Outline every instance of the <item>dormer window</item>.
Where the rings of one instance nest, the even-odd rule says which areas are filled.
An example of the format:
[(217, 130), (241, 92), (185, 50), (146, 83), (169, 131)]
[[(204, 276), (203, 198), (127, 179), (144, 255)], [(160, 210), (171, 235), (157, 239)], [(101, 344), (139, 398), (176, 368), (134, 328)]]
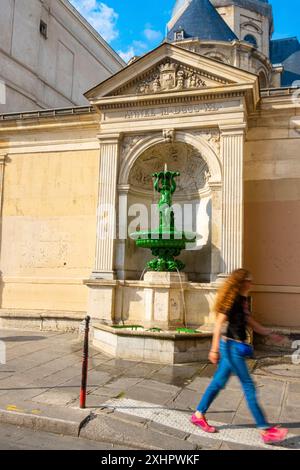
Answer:
[(250, 34), (248, 34), (244, 37), (244, 41), (245, 41), (257, 48), (258, 47), (257, 40), (258, 39), (254, 38), (256, 37)]
[(185, 37), (185, 32), (183, 28), (178, 29), (180, 30), (175, 31), (174, 36), (174, 40), (177, 41), (183, 40)]

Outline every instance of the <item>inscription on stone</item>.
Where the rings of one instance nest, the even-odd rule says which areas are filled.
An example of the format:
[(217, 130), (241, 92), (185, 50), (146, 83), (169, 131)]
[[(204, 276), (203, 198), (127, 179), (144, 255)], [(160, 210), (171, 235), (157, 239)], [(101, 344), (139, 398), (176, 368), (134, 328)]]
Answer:
[(223, 103), (205, 103), (203, 104), (188, 105), (178, 106), (173, 106), (162, 108), (141, 109), (132, 111), (127, 111), (125, 114), (125, 119), (139, 119), (155, 117), (163, 117), (175, 115), (191, 114), (195, 114), (203, 112), (211, 112), (218, 111), (223, 108)]

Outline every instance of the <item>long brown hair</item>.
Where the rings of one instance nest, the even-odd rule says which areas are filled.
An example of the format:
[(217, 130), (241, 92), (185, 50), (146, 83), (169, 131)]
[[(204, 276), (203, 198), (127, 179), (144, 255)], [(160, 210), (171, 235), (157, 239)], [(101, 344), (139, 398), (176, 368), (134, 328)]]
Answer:
[(238, 269), (233, 272), (226, 280), (222, 286), (219, 290), (217, 294), (214, 310), (216, 314), (228, 312), (232, 306), (236, 298), (240, 292), (242, 288), (244, 282), (247, 278), (251, 278), (251, 274), (248, 270), (244, 269)]

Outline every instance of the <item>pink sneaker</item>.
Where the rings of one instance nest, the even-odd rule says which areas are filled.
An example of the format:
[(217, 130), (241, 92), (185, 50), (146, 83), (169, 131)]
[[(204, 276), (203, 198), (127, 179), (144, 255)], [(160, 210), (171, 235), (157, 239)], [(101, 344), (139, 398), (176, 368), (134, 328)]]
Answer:
[(197, 418), (195, 414), (193, 414), (191, 418), (191, 422), (195, 425), (199, 427), (204, 431), (208, 433), (216, 433), (217, 431), (215, 427), (209, 425), (204, 417), (202, 418)]
[(288, 429), (284, 428), (277, 427), (273, 427), (268, 429), (262, 435), (263, 440), (265, 444), (270, 444), (278, 442), (284, 441), (288, 433)]

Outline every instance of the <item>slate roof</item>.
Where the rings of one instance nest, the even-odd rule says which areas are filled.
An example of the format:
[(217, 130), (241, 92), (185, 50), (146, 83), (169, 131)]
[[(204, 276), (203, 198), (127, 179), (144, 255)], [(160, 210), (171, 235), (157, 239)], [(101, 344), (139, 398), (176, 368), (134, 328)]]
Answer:
[(238, 38), (229, 27), (216, 10), (209, 0), (191, 0), (190, 4), (186, 8), (167, 34), (167, 39), (170, 41), (174, 41), (174, 34), (182, 28), (184, 31), (184, 38), (198, 38), (204, 40), (231, 41)]
[(271, 60), (272, 64), (282, 64), (284, 67), (284, 71), (282, 77), (281, 86), (291, 86), (293, 82), (300, 79), (300, 45), (299, 41), (297, 37), (291, 37), (291, 38), (272, 40), (270, 44), (271, 46), (270, 50)]

